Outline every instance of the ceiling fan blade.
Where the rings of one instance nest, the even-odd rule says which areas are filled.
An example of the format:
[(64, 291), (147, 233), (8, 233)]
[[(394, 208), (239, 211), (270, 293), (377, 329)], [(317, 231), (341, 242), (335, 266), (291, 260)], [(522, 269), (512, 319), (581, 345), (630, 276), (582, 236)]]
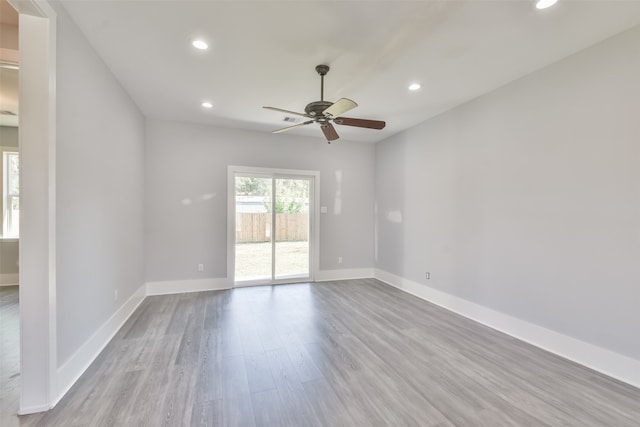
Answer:
[(263, 106), (264, 109), (272, 110), (274, 111), (301, 116), (305, 117), (309, 117), (307, 114), (301, 113), (283, 109), (267, 106)]
[(330, 143), (331, 141), (339, 139), (339, 136), (336, 131), (332, 124), (328, 123), (330, 124), (321, 125), (321, 128), (328, 142)]
[(330, 106), (324, 110), (322, 114), (326, 116), (337, 117), (346, 112), (358, 106), (358, 104), (351, 100), (346, 98), (341, 98)]
[(344, 117), (337, 117), (334, 121), (335, 124), (343, 125), (359, 127), (373, 129), (378, 129), (378, 130), (382, 129), (386, 126), (386, 122), (382, 121), (363, 119), (352, 118)]
[(279, 133), (287, 131), (294, 128), (304, 126), (315, 122), (312, 120), (305, 122), (283, 128), (273, 131), (271, 132), (274, 133)]

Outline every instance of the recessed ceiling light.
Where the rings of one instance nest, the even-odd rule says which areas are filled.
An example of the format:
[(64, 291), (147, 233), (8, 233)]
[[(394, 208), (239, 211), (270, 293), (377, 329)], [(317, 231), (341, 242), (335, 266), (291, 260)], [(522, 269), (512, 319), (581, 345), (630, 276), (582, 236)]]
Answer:
[(202, 50), (204, 50), (208, 48), (208, 44), (204, 41), (199, 39), (193, 41), (192, 44), (195, 48)]
[(408, 86), (408, 90), (415, 91), (421, 88), (421, 85), (418, 83), (413, 83)]
[(539, 9), (545, 9), (552, 6), (557, 3), (557, 0), (538, 0), (536, 3), (536, 8)]
[(213, 104), (210, 102), (206, 101), (201, 103), (202, 107), (206, 108), (208, 109), (213, 107)]

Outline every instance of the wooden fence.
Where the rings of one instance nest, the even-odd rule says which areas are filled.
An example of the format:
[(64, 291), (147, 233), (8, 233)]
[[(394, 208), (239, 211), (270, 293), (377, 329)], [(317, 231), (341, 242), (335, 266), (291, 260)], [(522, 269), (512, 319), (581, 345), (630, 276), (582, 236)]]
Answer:
[[(266, 242), (271, 240), (271, 213), (236, 213), (236, 243), (261, 242)], [(276, 216), (276, 236), (278, 241), (308, 241), (309, 235), (309, 231), (308, 214), (301, 214), (279, 213)]]

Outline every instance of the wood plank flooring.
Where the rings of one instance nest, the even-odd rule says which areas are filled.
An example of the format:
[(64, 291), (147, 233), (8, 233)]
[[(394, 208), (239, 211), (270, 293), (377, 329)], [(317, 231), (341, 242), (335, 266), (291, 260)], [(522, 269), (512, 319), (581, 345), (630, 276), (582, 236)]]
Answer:
[(322, 283), (257, 287), (147, 298), (64, 399), (54, 409), (43, 415), (21, 417), (16, 425), (39, 426), (419, 426), (427, 427), (474, 426), (640, 426), (640, 394), (639, 390), (456, 315), (372, 279)]

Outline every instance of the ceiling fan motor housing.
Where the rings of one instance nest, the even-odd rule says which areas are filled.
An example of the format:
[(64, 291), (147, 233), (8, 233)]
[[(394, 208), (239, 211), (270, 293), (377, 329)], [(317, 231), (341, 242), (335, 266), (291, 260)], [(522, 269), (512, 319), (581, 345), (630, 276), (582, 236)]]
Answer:
[(305, 108), (305, 112), (310, 116), (314, 118), (320, 118), (324, 117), (323, 111), (333, 104), (332, 102), (324, 101), (316, 101), (308, 104)]

